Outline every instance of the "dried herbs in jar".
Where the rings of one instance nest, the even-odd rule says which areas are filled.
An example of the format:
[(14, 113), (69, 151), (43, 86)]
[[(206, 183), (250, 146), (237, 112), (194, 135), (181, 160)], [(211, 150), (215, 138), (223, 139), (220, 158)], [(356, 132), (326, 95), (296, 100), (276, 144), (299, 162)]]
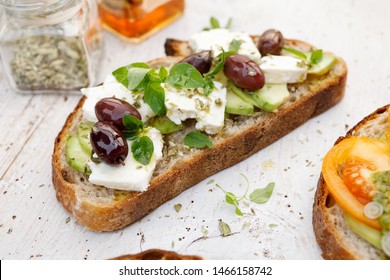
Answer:
[(96, 2), (92, 0), (77, 1), (69, 0), (59, 0), (49, 1), (44, 4), (40, 3), (32, 7), (30, 2), (16, 8), (0, 0), (0, 4), (5, 5), (2, 21), (5, 25), (0, 36), (0, 50), (5, 72), (11, 88), (18, 93), (26, 93), (77, 92), (81, 88), (96, 84), (94, 70), (98, 69), (101, 53), (101, 29), (97, 13)]

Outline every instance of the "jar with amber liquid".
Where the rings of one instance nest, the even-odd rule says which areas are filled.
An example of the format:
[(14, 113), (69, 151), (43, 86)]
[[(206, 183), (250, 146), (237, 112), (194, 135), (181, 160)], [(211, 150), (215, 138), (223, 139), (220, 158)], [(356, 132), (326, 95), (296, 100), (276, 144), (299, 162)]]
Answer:
[(183, 14), (184, 6), (184, 0), (100, 0), (98, 4), (100, 17), (105, 28), (110, 31), (130, 42), (137, 43), (151, 36), (177, 19)]

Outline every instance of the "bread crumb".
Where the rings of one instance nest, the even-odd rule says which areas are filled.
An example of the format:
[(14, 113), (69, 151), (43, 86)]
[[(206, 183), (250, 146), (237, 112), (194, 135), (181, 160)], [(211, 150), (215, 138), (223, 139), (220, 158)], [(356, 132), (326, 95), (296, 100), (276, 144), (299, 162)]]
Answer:
[(262, 164), (262, 167), (265, 169), (273, 169), (277, 166), (276, 165), (271, 159), (267, 159), (269, 160), (265, 160)]
[(298, 139), (298, 140), (301, 144), (305, 144), (304, 143), (309, 141), (307, 135), (301, 134), (299, 134)]

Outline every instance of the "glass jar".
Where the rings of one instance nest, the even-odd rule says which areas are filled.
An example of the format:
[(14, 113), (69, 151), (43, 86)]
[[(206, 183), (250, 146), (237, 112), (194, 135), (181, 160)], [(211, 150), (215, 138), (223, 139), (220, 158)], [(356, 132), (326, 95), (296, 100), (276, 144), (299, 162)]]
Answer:
[(96, 0), (0, 0), (0, 4), (3, 8), (0, 24), (0, 50), (4, 71), (10, 86), (16, 93), (56, 93), (79, 92), (78, 89), (96, 84), (96, 75), (102, 52), (102, 32), (97, 7)]
[(183, 14), (184, 8), (184, 0), (98, 0), (99, 13), (105, 28), (124, 39), (133, 43), (137, 43), (149, 37), (153, 34), (159, 31), (177, 19)]

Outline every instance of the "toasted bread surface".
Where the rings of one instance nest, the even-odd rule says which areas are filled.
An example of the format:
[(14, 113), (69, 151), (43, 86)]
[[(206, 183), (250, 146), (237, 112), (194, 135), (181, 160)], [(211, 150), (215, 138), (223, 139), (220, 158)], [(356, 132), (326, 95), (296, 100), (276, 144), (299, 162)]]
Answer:
[(124, 255), (110, 259), (113, 260), (202, 260), (202, 258), (198, 256), (192, 255), (182, 255), (172, 251), (163, 250), (159, 249), (150, 249), (136, 254), (132, 254)]
[[(326, 259), (380, 259), (384, 258), (383, 253), (352, 232), (344, 220), (342, 209), (336, 203), (334, 199), (327, 189), (326, 184), (322, 176), (319, 179), (313, 207), (313, 226), (317, 241), (323, 252), (322, 256)], [(348, 137), (361, 137), (363, 136), (375, 138), (380, 138), (388, 127), (388, 121), (387, 123), (389, 104), (377, 110), (373, 113), (366, 117), (350, 130), (347, 133), (345, 137), (340, 137), (335, 144)]]
[[(261, 149), (274, 142), (304, 123), (309, 119), (323, 112), (334, 105), (342, 98), (345, 88), (347, 73), (347, 68), (343, 60), (339, 59), (337, 63), (327, 74), (320, 77), (310, 77), (303, 83), (289, 85), (290, 97), (275, 113), (260, 111), (249, 117), (238, 116), (233, 119), (227, 119), (223, 131), (211, 137), (214, 145), (212, 149), (200, 149), (188, 148), (182, 144), (184, 136), (195, 127), (190, 126), (184, 130), (165, 136), (165, 146), (163, 150), (163, 159), (158, 163), (148, 189), (143, 192), (120, 191), (90, 184), (84, 175), (68, 166), (65, 157), (65, 145), (69, 135), (75, 134), (79, 123), (82, 119), (82, 108), (85, 98), (81, 98), (79, 103), (66, 121), (55, 141), (52, 163), (53, 183), (56, 190), (57, 199), (63, 204), (64, 208), (74, 216), (78, 222), (91, 230), (98, 231), (112, 231), (126, 226), (143, 217), (161, 205), (202, 180), (249, 157)], [(149, 62), (152, 67), (157, 67), (161, 65), (169, 66), (181, 60), (182, 56), (173, 57), (169, 56)], [(287, 44), (303, 50), (310, 50), (312, 46), (301, 41), (289, 40)]]

